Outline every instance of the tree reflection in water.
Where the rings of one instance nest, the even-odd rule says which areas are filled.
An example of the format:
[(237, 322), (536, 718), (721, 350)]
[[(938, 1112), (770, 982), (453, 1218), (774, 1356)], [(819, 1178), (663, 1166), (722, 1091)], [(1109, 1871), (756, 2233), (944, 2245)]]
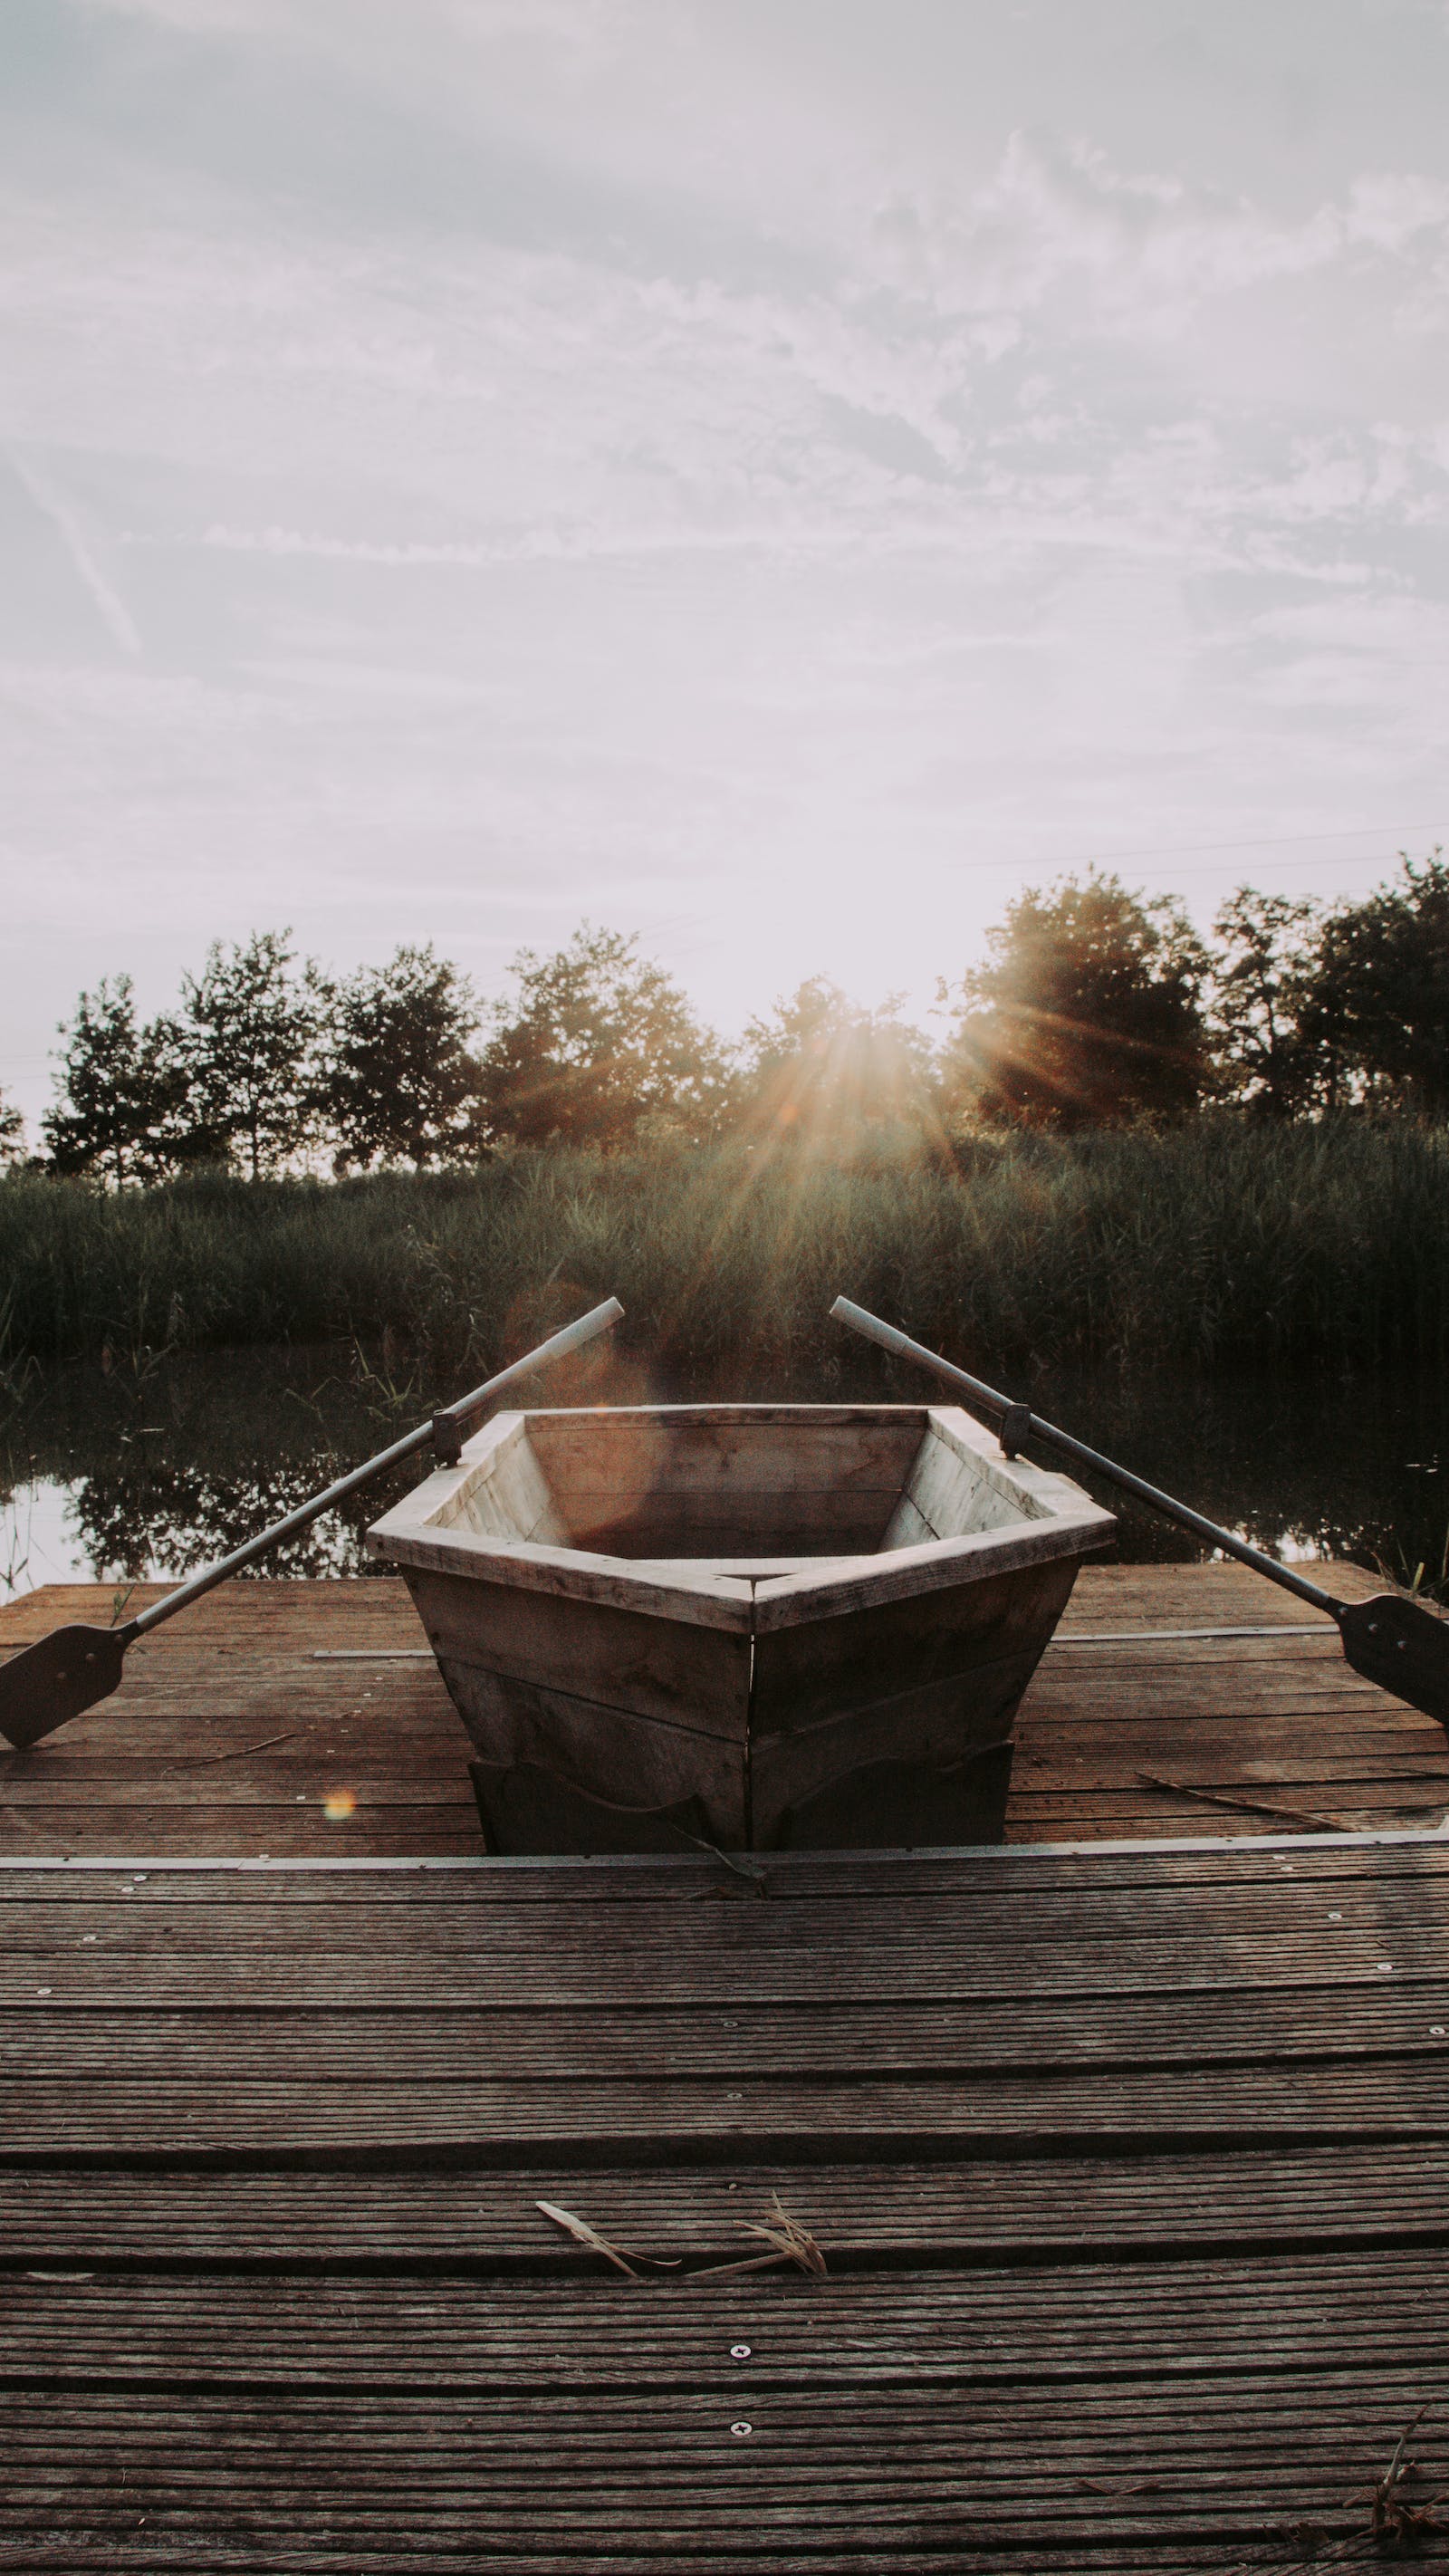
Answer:
[[(427, 1408), (416, 1387), (399, 1392), (396, 1401), (345, 1352), (291, 1351), (178, 1357), (143, 1370), (58, 1369), (36, 1379), (0, 1428), (0, 1499), (9, 1502), (18, 1532), (20, 1497), (43, 1479), (67, 1486), (65, 1526), (71, 1560), (98, 1578), (190, 1572), (228, 1553), (411, 1426)], [(406, 1467), (349, 1499), (347, 1505), (269, 1554), (259, 1573), (317, 1577), (371, 1572), (360, 1542), (369, 1523), (417, 1477)], [(27, 1580), (46, 1580), (47, 1568), (31, 1567)]]
[[(53, 1567), (23, 1563), (26, 1498), (47, 1483), (65, 1487), (69, 1558), (80, 1573), (134, 1580), (154, 1572), (187, 1572), (227, 1553), (430, 1412), (434, 1389), (389, 1390), (347, 1351), (288, 1350), (181, 1356), (134, 1371), (74, 1367), (37, 1373), (11, 1397), (0, 1420), (0, 1504), (9, 1504), (16, 1588), (52, 1577)], [(1449, 1527), (1449, 1385), (1420, 1379), (1139, 1379), (1047, 1373), (1021, 1390), (1041, 1412), (1276, 1554), (1350, 1557), (1409, 1581), (1422, 1561), (1430, 1584), (1440, 1578)], [(366, 1526), (417, 1478), (414, 1462), (270, 1556), (261, 1572), (329, 1577), (374, 1571), (360, 1547)], [(672, 1401), (739, 1399), (922, 1401), (933, 1391), (873, 1361), (842, 1375), (838, 1354), (820, 1383), (674, 1385), (658, 1392)], [(1135, 1561), (1187, 1561), (1201, 1553), (1189, 1537), (1102, 1489), (1100, 1498), (1121, 1515), (1123, 1555)], [(990, 1355), (973, 1355), (989, 1377)]]
[[(1421, 1565), (1427, 1590), (1442, 1586), (1449, 1563), (1449, 1380), (1384, 1374), (1367, 1379), (1217, 1377), (1209, 1380), (1056, 1377), (1035, 1387), (1031, 1399), (1042, 1413), (1264, 1550), (1288, 1559), (1348, 1559), (1409, 1584)], [(1122, 1557), (1137, 1562), (1185, 1562), (1209, 1554), (1187, 1534), (1103, 1485), (1099, 1497), (1120, 1516)]]
[[(94, 1567), (135, 1580), (156, 1566), (187, 1573), (227, 1553), (298, 1506), (340, 1470), (320, 1447), (310, 1460), (223, 1471), (108, 1460), (84, 1479), (69, 1508), (77, 1545)], [(261, 1570), (289, 1576), (334, 1576), (365, 1572), (360, 1536), (382, 1505), (360, 1494), (344, 1510), (277, 1547)]]

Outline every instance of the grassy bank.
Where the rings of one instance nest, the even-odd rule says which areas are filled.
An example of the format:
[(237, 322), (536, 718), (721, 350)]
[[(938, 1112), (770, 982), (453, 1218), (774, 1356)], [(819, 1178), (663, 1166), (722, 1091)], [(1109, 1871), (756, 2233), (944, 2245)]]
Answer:
[(741, 1149), (605, 1159), (559, 1152), (500, 1159), (471, 1174), (252, 1184), (210, 1177), (116, 1198), (78, 1185), (18, 1176), (0, 1184), (0, 1289), (8, 1356), (60, 1357), (392, 1334), (451, 1366), (494, 1357), (595, 1294), (618, 1291), (640, 1345), (665, 1364), (809, 1369), (833, 1338), (824, 1309), (841, 1288), (948, 1351), (1020, 1369), (1036, 1361), (1143, 1364), (1427, 1365), (1449, 1358), (1449, 1131), (1353, 1122), (1273, 1131), (1209, 1117), (1176, 1132), (981, 1142), (951, 1171), (910, 1163), (764, 1165)]

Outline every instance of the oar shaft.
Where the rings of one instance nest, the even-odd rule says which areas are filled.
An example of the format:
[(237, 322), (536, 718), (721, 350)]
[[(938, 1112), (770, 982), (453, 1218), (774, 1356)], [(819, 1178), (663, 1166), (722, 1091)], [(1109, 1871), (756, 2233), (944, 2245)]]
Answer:
[[(1343, 1605), (1317, 1585), (1052, 1424), (1029, 1413), (1026, 1435), (1072, 1459), (1336, 1620)], [(999, 1418), (1011, 1410), (1011, 1400), (842, 1296), (832, 1306), (830, 1314), (891, 1353), (914, 1361), (966, 1395), (975, 1406)]]
[(431, 1423), (391, 1445), (210, 1567), (193, 1576), (125, 1624), (122, 1633), (128, 1643), (186, 1607), (333, 1508), (361, 1486), (424, 1446), (431, 1439)]
[[(436, 1416), (342, 1477), (214, 1565), (194, 1576), (125, 1624), (119, 1633), (126, 1645), (198, 1599), (345, 1500), (348, 1496), (392, 1467), (429, 1446), (435, 1438)], [(623, 1315), (623, 1307), (612, 1297), (503, 1370), (447, 1410), (445, 1419), (461, 1433), (489, 1402), (545, 1364), (576, 1349), (610, 1327)]]

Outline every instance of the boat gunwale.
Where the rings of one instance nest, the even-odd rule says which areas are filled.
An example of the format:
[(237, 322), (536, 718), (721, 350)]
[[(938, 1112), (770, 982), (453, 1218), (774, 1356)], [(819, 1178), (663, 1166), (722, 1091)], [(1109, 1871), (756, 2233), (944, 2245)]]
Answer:
[[(434, 1472), (366, 1532), (368, 1553), (405, 1569), (497, 1583), (744, 1634), (760, 1634), (1100, 1551), (1112, 1543), (1118, 1523), (1068, 1478), (1019, 1458), (1007, 1461), (995, 1437), (956, 1405), (829, 1406), (735, 1405), (519, 1408), (496, 1415), (465, 1445), (458, 1464)], [(540, 1418), (549, 1422), (661, 1421), (669, 1428), (758, 1425), (824, 1429), (865, 1422), (920, 1426), (923, 1441), (932, 1431), (1007, 1499), (1030, 1498), (1037, 1511), (1005, 1525), (885, 1550), (843, 1552), (809, 1559), (808, 1569), (781, 1571), (779, 1558), (761, 1554), (755, 1574), (737, 1551), (715, 1558), (632, 1558), (526, 1539), (506, 1539), (458, 1526), (457, 1513), (489, 1469)]]

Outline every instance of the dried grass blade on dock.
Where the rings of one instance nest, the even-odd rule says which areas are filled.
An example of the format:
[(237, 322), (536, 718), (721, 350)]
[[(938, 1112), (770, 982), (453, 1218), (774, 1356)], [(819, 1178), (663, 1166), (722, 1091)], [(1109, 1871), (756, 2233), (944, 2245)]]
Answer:
[(680, 2258), (656, 2258), (631, 2251), (632, 2261), (588, 2222), (557, 2203), (540, 2199), (534, 2204), (540, 2211), (582, 2246), (601, 2255), (633, 2281), (642, 2285), (644, 2277), (633, 2265), (642, 2262), (659, 2269), (677, 2269)]
[(789, 2264), (818, 2277), (827, 2273), (825, 2254), (811, 2231), (784, 2209), (777, 2194), (773, 2196), (774, 2219), (762, 2222), (741, 2222), (742, 2231), (763, 2239), (773, 2251), (725, 2265), (710, 2266), (691, 2276), (695, 2280), (724, 2277)]

